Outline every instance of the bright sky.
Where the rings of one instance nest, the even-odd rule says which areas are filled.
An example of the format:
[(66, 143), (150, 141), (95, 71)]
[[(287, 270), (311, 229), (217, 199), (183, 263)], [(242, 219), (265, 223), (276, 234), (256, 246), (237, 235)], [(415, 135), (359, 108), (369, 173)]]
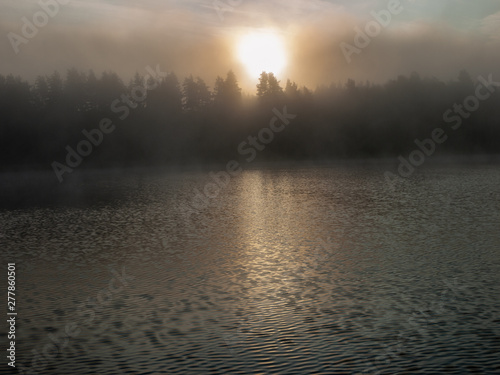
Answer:
[[(399, 74), (408, 74), (414, 71), (447, 79), (456, 77), (459, 70), (466, 68), (473, 75), (500, 74), (500, 0), (400, 0), (400, 13), (391, 15), (391, 20), (366, 46), (346, 57), (341, 44), (354, 46), (355, 28), (363, 29), (373, 18), (371, 12), (382, 12), (388, 9), (389, 0), (362, 0), (358, 1), (336, 0), (173, 0), (144, 0), (140, 2), (128, 0), (64, 0), (54, 16), (31, 37), (19, 42), (17, 55), (8, 36), (10, 32), (22, 37), (23, 17), (33, 22), (34, 15), (41, 11), (38, 0), (3, 0), (0, 4), (0, 74), (19, 74), (29, 79), (58, 70), (62, 72), (73, 66), (83, 70), (93, 69), (97, 73), (107, 70), (116, 71), (126, 79), (146, 66), (159, 64), (164, 70), (175, 71), (181, 78), (188, 74), (200, 75), (212, 86), (215, 77), (233, 69), (245, 87), (254, 87), (254, 78), (249, 76), (250, 67), (241, 61), (240, 40), (257, 30), (269, 30), (281, 40), (288, 61), (277, 77), (284, 82), (289, 78), (313, 88), (320, 83), (344, 81), (348, 76), (359, 80), (384, 81)], [(41, 0), (48, 4), (56, 0)], [(44, 23), (43, 15), (37, 22)]]

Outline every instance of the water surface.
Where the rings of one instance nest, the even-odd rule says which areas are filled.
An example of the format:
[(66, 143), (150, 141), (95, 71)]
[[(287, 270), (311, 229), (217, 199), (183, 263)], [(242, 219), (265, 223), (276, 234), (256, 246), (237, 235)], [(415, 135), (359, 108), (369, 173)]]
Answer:
[[(29, 199), (2, 199), (0, 242), (3, 261), (18, 264), (18, 362), (28, 368), (35, 364), (38, 373), (63, 374), (227, 374), (254, 374), (451, 373), (500, 373), (500, 167), (487, 165), (421, 169), (411, 179), (391, 190), (383, 178), (384, 168), (341, 166), (247, 170), (232, 179), (206, 207), (187, 216), (196, 189), (202, 190), (210, 180), (207, 172), (83, 172), (63, 187), (51, 191), (33, 191)], [(64, 337), (65, 325), (73, 323), (79, 332), (54, 348), (51, 337)], [(13, 175), (4, 175), (4, 187), (11, 195)]]

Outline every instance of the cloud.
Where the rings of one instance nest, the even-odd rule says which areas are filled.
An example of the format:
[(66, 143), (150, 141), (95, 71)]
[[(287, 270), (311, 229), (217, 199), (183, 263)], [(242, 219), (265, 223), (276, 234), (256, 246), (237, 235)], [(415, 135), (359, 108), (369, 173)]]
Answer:
[(493, 14), (484, 18), (481, 23), (481, 30), (485, 35), (493, 40), (500, 41), (500, 12)]
[[(449, 23), (444, 23), (420, 19), (403, 22), (393, 22), (376, 37), (358, 54), (353, 54), (351, 63), (347, 62), (339, 44), (343, 42), (354, 45), (355, 28), (364, 29), (370, 17), (359, 17), (350, 13), (345, 13), (337, 11), (325, 14), (317, 23), (311, 24), (303, 23), (296, 26), (294, 62), (290, 75), (304, 84), (314, 87), (320, 83), (343, 82), (348, 78), (353, 78), (359, 81), (384, 82), (401, 74), (407, 75), (414, 71), (418, 72), (425, 76), (434, 76), (446, 80), (456, 78), (460, 70), (467, 69), (473, 75), (495, 73), (500, 77), (500, 68), (497, 63), (500, 59), (500, 42), (491, 40), (475, 30), (462, 30)], [(495, 18), (487, 20), (488, 25), (499, 26)], [(495, 35), (500, 35), (497, 28), (490, 32)]]
[[(353, 43), (356, 27), (363, 28), (371, 18), (370, 11), (384, 9), (387, 5), (385, 1), (376, 0), (357, 2), (314, 0), (242, 0), (241, 5), (232, 7), (221, 20), (213, 6), (213, 0), (146, 0), (139, 3), (128, 0), (120, 1), (72, 0), (27, 44), (22, 46), (19, 54), (15, 54), (6, 36), (11, 31), (21, 34), (21, 17), (30, 18), (40, 8), (36, 1), (6, 2), (0, 6), (0, 54), (2, 58), (0, 74), (18, 74), (32, 80), (39, 74), (47, 74), (57, 69), (62, 72), (73, 66), (83, 70), (93, 69), (97, 73), (111, 69), (127, 79), (148, 65), (160, 64), (163, 70), (175, 71), (181, 78), (189, 74), (199, 75), (212, 85), (217, 75), (223, 75), (232, 68), (249, 90), (256, 84), (246, 79), (244, 70), (234, 56), (235, 42), (239, 34), (251, 28), (270, 27), (279, 30), (287, 41), (290, 53), (289, 69), (280, 80), (289, 78), (313, 88), (324, 83), (343, 81), (349, 77), (363, 81), (382, 82), (399, 74), (408, 74), (413, 71), (446, 79), (455, 77), (461, 69), (468, 69), (473, 75), (499, 72), (500, 51), (499, 44), (500, 9), (494, 10), (494, 6), (478, 11), (477, 27), (461, 28), (452, 22), (442, 22), (444, 16), (436, 14), (445, 11), (443, 0), (434, 4), (426, 0), (417, 1), (394, 19), (359, 55), (353, 55), (352, 63), (348, 64), (340, 48), (340, 42)], [(448, 20), (459, 19), (457, 15), (449, 15)]]
[[(16, 55), (7, 39), (3, 39), (0, 48), (3, 58), (1, 70), (31, 77), (58, 69), (63, 71), (72, 66), (84, 69), (93, 69), (97, 71), (112, 70), (129, 77), (147, 65), (159, 63), (166, 69), (176, 70), (180, 73), (202, 73), (207, 70), (213, 70), (213, 64), (227, 65), (223, 61), (227, 55), (222, 41), (214, 37), (207, 26), (200, 25), (198, 14), (181, 8), (164, 9), (160, 12), (149, 9), (74, 1), (72, 9), (51, 19), (48, 25), (39, 29), (38, 34), (26, 44), (20, 46), (21, 51)], [(1, 36), (11, 31), (21, 34), (21, 16), (18, 22), (1, 22), (0, 27)]]

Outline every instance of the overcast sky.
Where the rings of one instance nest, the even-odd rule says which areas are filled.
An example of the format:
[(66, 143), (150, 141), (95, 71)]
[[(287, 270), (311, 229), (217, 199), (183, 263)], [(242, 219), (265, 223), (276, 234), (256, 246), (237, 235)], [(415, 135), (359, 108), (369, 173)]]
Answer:
[(0, 5), (0, 74), (14, 73), (31, 80), (39, 74), (48, 74), (56, 70), (64, 72), (71, 66), (85, 71), (91, 69), (98, 73), (107, 70), (118, 72), (126, 81), (135, 71), (143, 72), (146, 66), (159, 64), (163, 70), (176, 72), (180, 78), (190, 73), (201, 76), (211, 87), (216, 75), (224, 75), (232, 68), (246, 88), (254, 86), (235, 54), (238, 37), (249, 30), (263, 28), (273, 28), (285, 39), (288, 56), (288, 68), (277, 77), (284, 82), (289, 78), (313, 88), (322, 83), (345, 81), (348, 77), (379, 82), (414, 71), (443, 79), (455, 78), (461, 69), (467, 69), (473, 76), (493, 74), (500, 78), (500, 0), (401, 0), (402, 11), (359, 53), (350, 55), (352, 61), (348, 63), (340, 47), (342, 42), (354, 45), (355, 27), (363, 29), (372, 18), (371, 12), (387, 9), (389, 1), (373, 0), (350, 1), (344, 0), (222, 0), (218, 3), (237, 4), (220, 17), (214, 6), (213, 0), (125, 0), (69, 0), (34, 36), (18, 46), (19, 52), (15, 53), (8, 35), (9, 31), (22, 37), (23, 16), (30, 20), (41, 9), (37, 0), (1, 0)]

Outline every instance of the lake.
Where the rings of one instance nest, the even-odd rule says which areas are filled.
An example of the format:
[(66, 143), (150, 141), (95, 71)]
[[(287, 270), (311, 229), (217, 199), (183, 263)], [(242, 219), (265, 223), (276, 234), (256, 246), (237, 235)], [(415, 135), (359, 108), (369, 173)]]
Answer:
[(411, 178), (392, 189), (384, 179), (384, 167), (352, 164), (337, 165), (259, 168), (246, 170), (229, 181), (202, 204), (194, 204), (197, 193), (212, 181), (208, 171), (81, 171), (59, 187), (45, 183), (56, 178), (42, 173), (2, 174), (2, 208), (0, 212), (0, 242), (3, 264), (15, 261), (17, 270), (17, 362), (27, 373), (56, 374), (383, 374), (409, 373), (500, 374), (500, 166), (487, 164), (434, 166), (418, 170)]

